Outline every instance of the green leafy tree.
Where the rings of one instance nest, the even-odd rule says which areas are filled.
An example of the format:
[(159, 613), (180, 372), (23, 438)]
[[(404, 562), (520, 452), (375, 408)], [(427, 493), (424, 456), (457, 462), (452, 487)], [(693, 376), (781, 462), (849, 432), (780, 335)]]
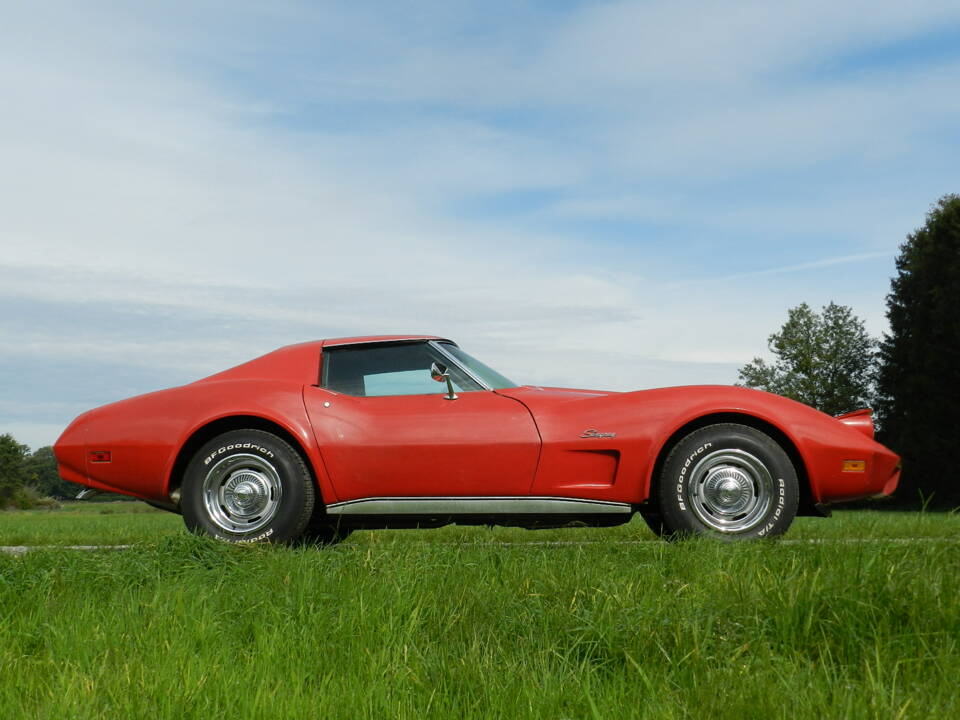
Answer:
[(960, 480), (951, 467), (960, 436), (960, 196), (952, 194), (943, 197), (931, 208), (924, 226), (906, 237), (896, 262), (897, 274), (891, 281), (891, 291), (887, 298), (887, 313), (890, 329), (880, 348), (881, 364), (878, 380), (880, 439), (903, 457), (903, 474), (897, 495), (909, 500), (919, 499), (921, 493), (932, 500), (934, 506), (953, 507), (960, 505)]
[(44, 446), (33, 452), (24, 462), (28, 475), (32, 476), (30, 482), (43, 495), (59, 498), (74, 498), (83, 486), (65, 481), (60, 477), (55, 456), (51, 446)]
[(757, 357), (739, 369), (739, 384), (789, 397), (833, 415), (871, 405), (876, 363), (877, 341), (868, 334), (862, 321), (854, 315), (851, 308), (830, 302), (819, 314), (804, 303), (788, 311), (788, 319), (779, 331), (768, 337), (768, 348), (776, 358), (772, 364)]
[(31, 478), (26, 466), (25, 460), (29, 454), (29, 448), (19, 443), (9, 434), (2, 434), (0, 438), (0, 509), (14, 502), (22, 490), (29, 482)]

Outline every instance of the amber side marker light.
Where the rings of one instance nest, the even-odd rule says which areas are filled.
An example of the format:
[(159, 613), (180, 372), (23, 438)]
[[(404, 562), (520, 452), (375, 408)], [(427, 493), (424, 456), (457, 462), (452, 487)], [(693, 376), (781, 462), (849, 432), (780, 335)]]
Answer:
[(862, 460), (845, 460), (843, 463), (843, 472), (865, 472), (866, 468), (866, 461)]

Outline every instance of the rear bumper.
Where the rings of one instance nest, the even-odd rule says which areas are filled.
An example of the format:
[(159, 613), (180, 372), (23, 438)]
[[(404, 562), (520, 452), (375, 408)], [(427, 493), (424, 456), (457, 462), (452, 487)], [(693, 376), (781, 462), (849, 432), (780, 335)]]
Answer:
[(901, 470), (899, 465), (893, 472), (883, 487), (881, 491), (876, 497), (886, 497), (892, 495), (898, 486), (901, 474)]

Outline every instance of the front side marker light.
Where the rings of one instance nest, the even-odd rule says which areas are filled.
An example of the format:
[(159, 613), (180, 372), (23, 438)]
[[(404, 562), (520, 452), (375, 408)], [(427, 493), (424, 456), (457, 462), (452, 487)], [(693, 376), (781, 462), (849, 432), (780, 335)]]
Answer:
[(95, 450), (89, 452), (88, 457), (90, 463), (108, 463), (112, 462), (112, 453), (108, 450)]
[(849, 472), (862, 473), (866, 471), (866, 460), (844, 460), (842, 468), (842, 472)]

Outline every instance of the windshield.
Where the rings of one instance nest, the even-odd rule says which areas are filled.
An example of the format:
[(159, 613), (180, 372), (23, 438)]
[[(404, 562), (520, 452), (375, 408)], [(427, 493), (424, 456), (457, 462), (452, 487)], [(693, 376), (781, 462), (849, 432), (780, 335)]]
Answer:
[(483, 363), (477, 360), (452, 343), (443, 342), (439, 344), (444, 351), (452, 355), (455, 359), (492, 389), (501, 389), (518, 387), (518, 385)]

